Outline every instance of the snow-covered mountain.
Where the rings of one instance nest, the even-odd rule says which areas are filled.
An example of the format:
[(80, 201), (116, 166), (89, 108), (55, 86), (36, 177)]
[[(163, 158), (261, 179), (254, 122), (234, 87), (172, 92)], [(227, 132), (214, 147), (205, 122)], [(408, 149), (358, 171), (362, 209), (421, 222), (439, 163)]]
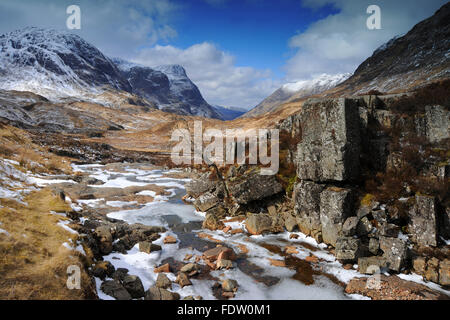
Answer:
[(49, 98), (60, 98), (70, 96), (76, 96), (88, 91), (101, 92), (102, 87), (107, 86), (115, 90), (131, 91), (131, 87), (127, 81), (121, 77), (119, 71), (113, 63), (95, 47), (91, 45), (75, 34), (31, 27), (8, 33), (0, 36), (0, 88), (5, 90), (30, 91)]
[(262, 115), (273, 111), (283, 103), (288, 102), (294, 99), (299, 99), (318, 94), (334, 87), (341, 83), (351, 76), (351, 74), (346, 73), (344, 74), (338, 74), (334, 75), (322, 74), (312, 79), (299, 81), (285, 84), (271, 95), (265, 99), (259, 104), (244, 115), (242, 117), (252, 117)]
[(0, 89), (33, 92), (54, 101), (70, 98), (103, 103), (105, 92), (121, 92), (129, 95), (133, 94), (156, 104), (161, 110), (186, 115), (192, 115), (216, 118), (220, 117), (204, 99), (196, 86), (187, 76), (183, 67), (177, 65), (157, 67), (153, 69), (137, 65), (118, 59), (110, 59), (94, 46), (90, 44), (77, 35), (68, 32), (30, 27), (0, 35)]
[(193, 115), (214, 118), (220, 118), (220, 116), (203, 98), (197, 86), (189, 79), (184, 68), (179, 65), (167, 65), (154, 67), (152, 68), (133, 63), (113, 57), (113, 61), (117, 66), (123, 77), (127, 79), (131, 86), (134, 93), (146, 99), (155, 103), (159, 109), (169, 112), (188, 115)]

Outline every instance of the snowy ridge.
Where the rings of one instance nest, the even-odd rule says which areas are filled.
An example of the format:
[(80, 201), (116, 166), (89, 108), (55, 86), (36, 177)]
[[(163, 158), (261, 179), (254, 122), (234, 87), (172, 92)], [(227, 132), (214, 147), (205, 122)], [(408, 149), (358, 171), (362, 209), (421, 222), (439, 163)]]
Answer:
[(345, 73), (343, 74), (330, 75), (328, 74), (322, 74), (312, 79), (308, 80), (303, 80), (291, 83), (288, 83), (282, 86), (282, 90), (289, 92), (296, 92), (302, 90), (306, 90), (311, 91), (312, 94), (332, 88), (349, 78), (352, 75), (349, 73)]

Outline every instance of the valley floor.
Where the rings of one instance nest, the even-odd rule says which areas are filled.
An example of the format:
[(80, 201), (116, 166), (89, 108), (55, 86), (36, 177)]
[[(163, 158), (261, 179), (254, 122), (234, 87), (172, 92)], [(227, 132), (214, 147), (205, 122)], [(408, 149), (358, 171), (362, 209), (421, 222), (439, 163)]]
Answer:
[[(103, 165), (72, 165), (73, 174), (49, 175), (18, 172), (21, 163), (9, 160), (1, 160), (3, 174), (1, 194), (0, 221), (0, 247), (2, 251), (1, 286), (0, 294), (2, 299), (25, 299), (29, 298), (54, 299), (90, 299), (97, 295), (101, 299), (121, 298), (109, 288), (121, 267), (127, 269), (129, 275), (138, 276), (146, 292), (159, 283), (158, 267), (169, 268), (165, 274), (170, 281), (170, 292), (179, 294), (180, 298), (209, 299), (324, 299), (369, 299), (360, 294), (346, 294), (346, 287), (352, 278), (367, 277), (355, 271), (357, 266), (342, 265), (325, 246), (299, 232), (252, 236), (247, 233), (242, 219), (225, 218), (225, 230), (213, 231), (202, 229), (203, 213), (197, 212), (185, 197), (184, 184), (189, 181), (189, 172), (180, 170), (165, 170), (150, 164), (134, 164), (122, 163)], [(160, 250), (146, 252), (141, 241), (126, 250), (113, 250), (102, 256), (103, 262), (96, 262), (91, 249), (86, 243), (85, 233), (99, 228), (103, 223), (114, 224), (119, 221), (161, 228), (160, 236), (155, 237), (151, 244), (160, 246)], [(206, 251), (219, 247), (231, 248), (237, 255), (232, 264), (217, 270), (205, 256)], [(68, 290), (65, 285), (65, 271), (69, 264), (83, 265), (82, 290)], [(419, 275), (399, 275), (405, 279), (421, 283), (417, 289), (428, 288), (450, 295), (436, 284), (424, 283)], [(223, 290), (221, 283), (229, 279), (237, 281), (237, 289), (230, 294)], [(98, 264), (113, 266), (116, 272), (108, 271), (106, 275), (95, 271)], [(188, 269), (189, 277), (181, 281), (177, 275), (182, 268)], [(39, 285), (38, 280), (46, 277), (59, 280)], [(17, 211), (31, 214), (17, 221)], [(117, 249), (123, 238), (112, 241), (112, 248)], [(95, 275), (95, 288), (88, 274)], [(6, 187), (7, 175), (14, 177)], [(31, 280), (35, 282), (33, 288), (25, 284)], [(18, 266), (12, 272), (12, 264)]]

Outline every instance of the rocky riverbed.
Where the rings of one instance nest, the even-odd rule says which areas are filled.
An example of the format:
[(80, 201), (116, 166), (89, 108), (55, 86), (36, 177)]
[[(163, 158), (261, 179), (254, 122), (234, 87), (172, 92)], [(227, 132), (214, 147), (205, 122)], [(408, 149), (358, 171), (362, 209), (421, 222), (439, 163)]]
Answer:
[[(123, 163), (103, 165), (72, 165), (77, 175), (68, 181), (63, 177), (42, 177), (38, 182), (42, 185), (49, 185), (70, 204), (75, 211), (71, 214), (74, 222), (64, 226), (80, 234), (81, 241), (77, 248), (93, 258), (89, 271), (95, 280), (98, 297), (102, 299), (148, 299), (152, 300), (205, 299), (358, 299), (380, 298), (356, 280), (367, 281), (367, 276), (357, 272), (357, 265), (341, 264), (326, 245), (300, 232), (289, 232), (284, 229), (271, 234), (251, 235), (245, 216), (225, 217), (219, 221), (220, 227), (213, 231), (202, 227), (206, 213), (197, 211), (186, 196), (185, 185), (191, 181), (191, 173), (183, 170), (165, 170), (149, 164), (131, 164)], [(409, 286), (404, 293), (406, 298), (420, 298), (422, 295), (410, 296), (415, 292), (430, 291), (426, 298), (443, 299), (449, 292), (434, 284), (424, 283), (420, 276), (412, 275), (400, 275)]]

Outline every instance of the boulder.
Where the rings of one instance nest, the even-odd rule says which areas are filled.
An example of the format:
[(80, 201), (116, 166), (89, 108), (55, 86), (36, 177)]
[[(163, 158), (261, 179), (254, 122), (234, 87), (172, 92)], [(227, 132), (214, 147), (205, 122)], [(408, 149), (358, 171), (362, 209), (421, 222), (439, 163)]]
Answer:
[(233, 249), (226, 247), (222, 246), (218, 246), (218, 247), (213, 248), (206, 251), (203, 254), (204, 259), (211, 261), (216, 261), (219, 257), (220, 255), (221, 259), (233, 260), (231, 261), (236, 260), (237, 257)]
[(113, 297), (118, 300), (130, 300), (133, 298), (130, 294), (120, 282), (116, 280), (107, 280), (109, 281), (104, 281), (101, 285), (100, 290), (106, 294)]
[(218, 230), (222, 230), (225, 226), (224, 224), (215, 214), (211, 213), (207, 213), (204, 222), (203, 220), (202, 228), (211, 230), (213, 231)]
[(193, 203), (196, 209), (201, 212), (205, 212), (214, 207), (218, 205), (221, 201), (216, 195), (210, 192), (206, 192), (198, 197)]
[(310, 180), (318, 182), (335, 181), (343, 181), (352, 180), (358, 178), (360, 170), (360, 118), (356, 100), (340, 98), (338, 99), (310, 99), (304, 103), (299, 115), (301, 127), (302, 139), (298, 146), (297, 163), (297, 169), (298, 177), (303, 180)]
[(450, 259), (446, 259), (440, 262), (439, 273), (439, 283), (444, 286), (449, 286), (450, 284)]
[(139, 277), (138, 277), (134, 275), (129, 275), (125, 276), (122, 282), (122, 283), (124, 287), (128, 292), (131, 296), (132, 298), (136, 299), (144, 297), (145, 293), (145, 291), (142, 283)]
[(355, 235), (356, 233), (359, 220), (358, 217), (354, 216), (346, 219), (342, 227), (342, 232), (343, 236), (350, 237)]
[(425, 269), (424, 278), (427, 280), (435, 283), (439, 283), (439, 260), (435, 257), (431, 257), (427, 262), (426, 271)]
[(297, 221), (293, 216), (289, 215), (288, 216), (284, 221), (285, 223), (285, 227), (288, 232), (292, 232), (296, 229), (297, 225)]
[(370, 238), (369, 241), (369, 246), (368, 248), (370, 253), (375, 254), (373, 255), (378, 255), (380, 247), (380, 244), (378, 239), (376, 238)]
[(107, 255), (111, 253), (113, 248), (112, 241), (113, 243), (113, 237), (111, 232), (111, 228), (107, 226), (99, 226), (94, 231), (95, 235), (99, 242), (99, 246), (100, 250), (103, 255)]
[(336, 242), (336, 248), (335, 253), (338, 260), (346, 262), (346, 263), (355, 262), (358, 258), (362, 252), (361, 243), (359, 239), (351, 237), (339, 237)]
[(354, 278), (346, 285), (345, 292), (348, 294), (359, 294), (370, 297), (374, 300), (448, 300), (448, 296), (438, 291), (432, 289), (422, 284), (404, 280), (394, 275), (388, 276), (380, 275), (379, 280), (379, 286), (373, 286), (373, 281), (371, 281), (369, 286), (369, 280), (373, 280), (373, 278)]
[(407, 245), (405, 241), (401, 239), (397, 238), (393, 238), (382, 236), (378, 239), (380, 240), (380, 248), (383, 252), (383, 256), (386, 260), (386, 267), (393, 271), (400, 272), (401, 268), (405, 266), (407, 259)]
[(197, 264), (191, 263), (189, 263), (185, 265), (180, 269), (180, 272), (186, 273), (188, 274), (192, 272), (193, 271), (197, 271), (199, 268)]
[(250, 202), (264, 199), (280, 193), (283, 191), (283, 187), (276, 179), (275, 175), (262, 175), (258, 169), (253, 169), (246, 172), (241, 176), (227, 180), (226, 182), (229, 193), (236, 203), (241, 204), (247, 204)]
[(320, 194), (325, 187), (323, 185), (308, 181), (302, 181), (295, 185), (293, 196), (294, 202), (294, 212), (300, 231), (308, 235), (316, 235), (316, 241), (321, 242), (322, 235), (321, 237), (322, 228), (320, 220)]
[(192, 285), (192, 283), (186, 273), (182, 272), (180, 272), (177, 277), (175, 282), (179, 284), (182, 288), (186, 286)]
[(228, 292), (233, 292), (237, 290), (238, 286), (237, 280), (227, 279), (223, 281), (221, 285), (223, 290), (223, 291)]
[(101, 261), (99, 262), (98, 262), (93, 266), (92, 271), (93, 276), (97, 277), (103, 280), (107, 277), (112, 277), (115, 271), (115, 269), (113, 265), (108, 261)]
[(163, 273), (159, 273), (155, 284), (157, 288), (167, 289), (171, 289), (172, 287), (172, 283), (168, 277)]
[(212, 191), (216, 188), (217, 181), (210, 179), (210, 174), (212, 174), (208, 172), (203, 174), (196, 179), (191, 180), (190, 182), (185, 185), (186, 191), (189, 196), (194, 198), (198, 198), (199, 197), (203, 194), (207, 192)]
[(373, 229), (373, 227), (367, 216), (363, 216), (359, 221), (357, 225), (357, 235), (360, 236), (365, 236), (369, 234)]
[(218, 270), (223, 269), (229, 269), (233, 268), (233, 264), (231, 260), (223, 259), (218, 259), (216, 265), (216, 266)]
[(353, 190), (333, 187), (329, 187), (320, 193), (320, 219), (322, 227), (322, 235), (324, 243), (330, 244), (335, 247), (338, 236), (346, 219), (353, 214), (353, 196), (352, 191)]
[(418, 195), (416, 195), (414, 205), (409, 212), (410, 221), (408, 225), (408, 230), (411, 235), (411, 240), (421, 246), (437, 246), (437, 219), (436, 202), (434, 197)]
[(178, 293), (172, 292), (162, 288), (152, 287), (147, 290), (147, 291), (145, 295), (145, 300), (180, 300), (180, 296)]
[(150, 253), (154, 252), (159, 251), (162, 249), (160, 245), (154, 244), (150, 242), (146, 241), (142, 241), (144, 242), (139, 242), (139, 250), (142, 252), (150, 254)]
[(425, 134), (428, 140), (433, 143), (439, 142), (445, 139), (450, 138), (450, 111), (445, 108), (445, 107), (437, 105), (432, 106), (425, 106)]
[(129, 270), (125, 268), (117, 268), (113, 275), (112, 276), (113, 279), (122, 282), (127, 274), (128, 274)]
[(265, 214), (251, 214), (246, 220), (245, 224), (248, 231), (250, 233), (254, 235), (258, 235), (263, 233), (264, 232), (271, 232), (273, 228), (272, 227), (273, 220), (272, 219), (269, 215)]
[(358, 258), (358, 272), (362, 273), (363, 274), (371, 274), (380, 273), (381, 269), (382, 268), (386, 268), (387, 264), (385, 258), (378, 256), (374, 256), (370, 257), (364, 257)]

